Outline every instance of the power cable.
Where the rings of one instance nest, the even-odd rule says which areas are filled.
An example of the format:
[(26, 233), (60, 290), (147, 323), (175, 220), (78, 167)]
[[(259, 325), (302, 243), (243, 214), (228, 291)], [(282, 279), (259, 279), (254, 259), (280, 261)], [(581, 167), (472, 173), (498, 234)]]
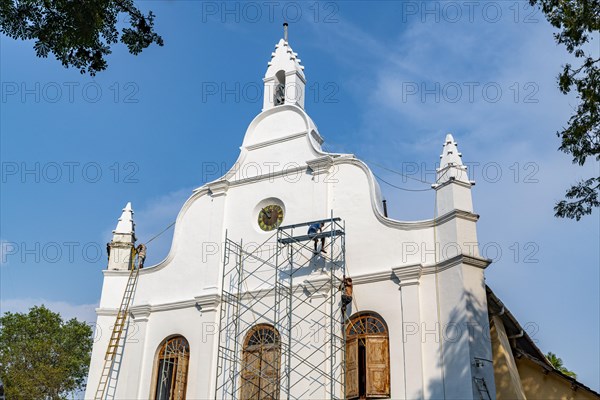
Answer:
[(422, 189), (409, 189), (400, 187), (390, 183), (380, 177), (374, 173), (373, 174), (374, 176), (381, 181), (386, 184), (397, 189), (410, 192), (423, 192), (427, 191), (432, 190), (432, 188)]
[(432, 183), (425, 180), (419, 179), (395, 170), (393, 169), (367, 159), (362, 158), (364, 159), (363, 160), (378, 167), (393, 173), (397, 174), (406, 178), (414, 180), (422, 183), (431, 185)]
[[(354, 155), (359, 159), (383, 169), (393, 173), (397, 174), (406, 178), (410, 179), (426, 184), (431, 185), (432, 183), (425, 180), (420, 179), (410, 176), (381, 164), (375, 162), (368, 159), (361, 157), (358, 153)], [(328, 145), (324, 145), (323, 148), (329, 147)]]
[(175, 225), (176, 221), (173, 222), (159, 233), (155, 235), (151, 238), (145, 243), (146, 245), (148, 244), (161, 235), (169, 229), (174, 225)]

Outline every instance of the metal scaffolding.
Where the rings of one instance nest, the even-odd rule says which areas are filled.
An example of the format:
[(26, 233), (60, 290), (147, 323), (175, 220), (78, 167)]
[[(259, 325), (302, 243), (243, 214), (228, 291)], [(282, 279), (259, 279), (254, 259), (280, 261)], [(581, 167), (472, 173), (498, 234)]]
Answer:
[[(250, 250), (244, 248), (243, 242), (235, 242), (226, 235), (224, 252), (215, 399), (305, 399), (310, 398), (345, 399), (345, 333), (341, 299), (342, 280), (345, 275), (345, 236), (344, 221), (333, 216), (328, 219), (279, 227), (275, 233), (261, 245)], [(275, 330), (270, 347), (278, 349), (268, 357), (261, 355), (258, 363), (250, 362), (247, 349), (247, 335), (255, 326), (268, 326)], [(310, 235), (306, 234), (309, 226), (317, 223), (325, 224), (320, 232)], [(313, 242), (320, 243), (325, 238), (324, 251), (315, 252)], [(250, 380), (257, 390), (246, 391)]]

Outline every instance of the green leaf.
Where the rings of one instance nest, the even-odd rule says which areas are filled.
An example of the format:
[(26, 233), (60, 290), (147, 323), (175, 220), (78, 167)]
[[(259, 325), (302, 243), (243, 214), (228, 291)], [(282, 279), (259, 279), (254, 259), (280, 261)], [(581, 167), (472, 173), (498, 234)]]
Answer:
[[(52, 53), (63, 66), (77, 68), (82, 73), (93, 75), (107, 68), (106, 56), (111, 53), (111, 46), (119, 41), (126, 45), (131, 53), (137, 55), (152, 44), (163, 45), (163, 39), (154, 30), (154, 13), (143, 14), (131, 0), (60, 1), (54, 0), (1, 0), (0, 5), (0, 32), (14, 39), (30, 40), (35, 39), (34, 49), (38, 57), (46, 57)], [(119, 15), (126, 15), (125, 22), (130, 25), (124, 29), (120, 38), (116, 27)]]

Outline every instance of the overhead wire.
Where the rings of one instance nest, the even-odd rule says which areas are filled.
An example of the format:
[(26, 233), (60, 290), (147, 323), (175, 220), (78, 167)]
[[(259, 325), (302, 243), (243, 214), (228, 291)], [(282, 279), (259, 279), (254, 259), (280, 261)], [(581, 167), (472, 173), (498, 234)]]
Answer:
[(414, 192), (423, 192), (427, 191), (432, 190), (432, 188), (422, 189), (413, 189), (403, 188), (395, 185), (385, 180), (377, 175), (378, 174), (373, 173), (374, 176), (379, 180), (388, 185), (392, 187), (403, 191)]
[(146, 246), (148, 244), (158, 237), (164, 233), (173, 226), (175, 225), (176, 221), (173, 221), (172, 223), (165, 228), (160, 232), (152, 237), (147, 241), (145, 242)]
[[(365, 161), (365, 162), (376, 166), (385, 170), (412, 180), (418, 181), (418, 182), (430, 185), (434, 183), (430, 182), (429, 182), (423, 179), (416, 178), (399, 171), (395, 170), (391, 168), (366, 158), (361, 157), (361, 155), (357, 154), (355, 154), (356, 157), (361, 160)], [(322, 148), (330, 147), (324, 144)]]
[(419, 182), (422, 183), (431, 185), (432, 183), (422, 179), (416, 178), (399, 171), (393, 169), (386, 166), (370, 160), (366, 159), (362, 159), (367, 162), (385, 170), (404, 177), (408, 179), (411, 179)]

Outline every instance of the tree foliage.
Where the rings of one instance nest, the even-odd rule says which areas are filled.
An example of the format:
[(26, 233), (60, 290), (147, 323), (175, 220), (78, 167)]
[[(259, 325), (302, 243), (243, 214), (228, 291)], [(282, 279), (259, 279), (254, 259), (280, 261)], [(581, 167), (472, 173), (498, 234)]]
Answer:
[[(572, 156), (572, 162), (582, 165), (590, 158), (600, 161), (600, 58), (592, 53), (600, 46), (597, 42), (600, 37), (600, 0), (530, 0), (531, 5), (539, 5), (549, 21), (559, 31), (553, 35), (557, 43), (565, 46), (568, 52), (574, 55), (579, 65), (566, 64), (558, 77), (558, 86), (563, 95), (575, 90), (579, 102), (567, 125), (556, 134), (561, 140), (560, 150)], [(555, 216), (580, 220), (582, 216), (591, 214), (594, 208), (600, 206), (599, 194), (600, 190), (600, 176), (582, 180), (568, 189), (565, 196), (569, 200), (561, 200), (554, 208)]]
[(566, 375), (571, 377), (575, 379), (577, 379), (577, 374), (572, 371), (569, 370), (565, 367), (564, 367), (562, 359), (556, 356), (557, 355), (551, 352), (546, 353), (546, 357), (553, 367), (561, 372)]
[[(79, 69), (81, 73), (88, 73), (92, 76), (107, 68), (106, 56), (111, 54), (111, 46), (119, 41), (126, 45), (130, 53), (136, 55), (153, 43), (163, 46), (163, 39), (154, 30), (154, 13), (145, 14), (135, 7), (133, 0), (0, 0), (0, 31), (13, 39), (34, 40), (34, 48), (38, 57), (47, 57), (51, 52), (66, 67), (74, 67)], [(126, 21), (120, 33), (117, 27), (119, 16), (127, 16)]]
[(51, 311), (43, 306), (30, 308), (29, 313), (7, 313), (0, 317), (0, 378), (3, 382), (7, 399), (14, 400), (53, 400), (66, 399), (67, 394), (84, 387), (88, 369), (93, 341), (91, 327), (74, 319), (64, 322), (60, 315)]

